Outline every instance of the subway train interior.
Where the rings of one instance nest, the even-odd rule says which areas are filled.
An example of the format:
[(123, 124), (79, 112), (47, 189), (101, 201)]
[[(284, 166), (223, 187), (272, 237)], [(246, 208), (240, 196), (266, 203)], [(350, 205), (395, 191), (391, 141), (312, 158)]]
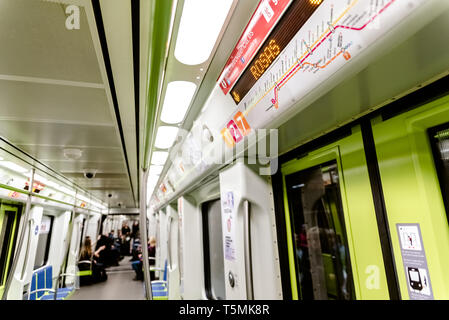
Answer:
[(217, 300), (449, 300), (449, 60), (449, 0), (0, 0), (0, 275), (1, 300), (192, 300), (212, 303)]

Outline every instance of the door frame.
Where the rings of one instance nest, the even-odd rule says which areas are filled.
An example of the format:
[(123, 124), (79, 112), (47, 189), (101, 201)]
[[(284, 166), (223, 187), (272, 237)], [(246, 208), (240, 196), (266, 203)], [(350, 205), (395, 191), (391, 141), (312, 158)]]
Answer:
[(3, 275), (2, 284), (0, 287), (0, 296), (2, 295), (5, 288), (6, 281), (11, 270), (10, 269), (16, 249), (18, 232), (20, 220), (20, 206), (16, 206), (11, 204), (7, 204), (2, 202), (0, 206), (0, 213), (1, 217), (0, 224), (0, 228), (1, 230), (5, 221), (5, 211), (10, 211), (15, 212), (14, 223), (13, 221), (11, 237), (4, 243), (8, 246), (8, 250), (5, 263), (6, 269)]

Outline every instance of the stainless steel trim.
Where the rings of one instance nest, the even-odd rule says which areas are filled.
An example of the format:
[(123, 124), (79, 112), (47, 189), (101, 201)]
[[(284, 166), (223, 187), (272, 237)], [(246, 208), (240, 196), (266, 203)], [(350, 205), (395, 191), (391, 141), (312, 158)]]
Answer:
[(243, 201), (244, 215), (244, 245), (245, 267), (246, 288), (247, 296), (247, 300), (253, 300), (254, 298), (253, 285), (252, 268), (251, 245), (251, 234), (250, 211), (250, 204), (248, 200)]

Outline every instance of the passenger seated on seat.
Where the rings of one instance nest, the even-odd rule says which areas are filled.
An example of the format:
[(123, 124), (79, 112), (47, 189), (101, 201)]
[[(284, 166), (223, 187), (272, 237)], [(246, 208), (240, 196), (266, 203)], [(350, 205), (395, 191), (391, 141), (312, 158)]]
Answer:
[[(140, 253), (138, 253), (138, 259), (140, 260), (134, 261), (132, 263), (132, 267), (135, 272), (136, 272), (136, 276), (133, 280), (142, 280), (144, 279), (142, 267), (143, 266), (141, 248), (139, 245), (139, 249)], [(156, 253), (156, 239), (153, 237), (151, 237), (148, 243), (149, 264), (150, 266), (155, 265), (155, 260), (154, 260)], [(155, 280), (155, 275), (154, 271), (150, 271), (150, 274), (151, 280)]]
[(131, 253), (131, 231), (127, 223), (123, 221), (123, 225), (121, 231), (122, 243), (121, 250), (121, 254), (125, 256), (129, 256)]
[(120, 265), (119, 264), (120, 258), (120, 254), (119, 250), (115, 247), (114, 242), (112, 239), (105, 235), (100, 235), (97, 242), (96, 246), (96, 250), (104, 245), (105, 249), (100, 253), (99, 262), (103, 263), (105, 267), (116, 266)]
[(92, 265), (82, 263), (78, 265), (81, 272), (89, 269), (91, 267), (92, 272), (92, 276), (90, 279), (86, 279), (84, 276), (80, 278), (80, 284), (82, 285), (90, 283), (95, 283), (105, 281), (107, 280), (107, 276), (106, 271), (103, 264), (98, 261), (101, 252), (106, 249), (104, 245), (100, 247), (92, 254), (92, 245), (90, 237), (86, 235), (80, 254), (79, 261), (90, 261), (92, 257)]
[(141, 250), (141, 246), (140, 242), (136, 242), (136, 244), (134, 248), (132, 250), (132, 258), (130, 259), (131, 263), (133, 261), (138, 261), (139, 259), (139, 255), (140, 255), (142, 251)]

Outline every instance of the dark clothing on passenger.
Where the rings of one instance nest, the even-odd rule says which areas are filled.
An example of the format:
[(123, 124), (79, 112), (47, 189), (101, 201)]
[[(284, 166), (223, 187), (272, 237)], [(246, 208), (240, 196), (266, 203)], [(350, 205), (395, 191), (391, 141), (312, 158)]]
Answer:
[(119, 264), (120, 257), (120, 253), (118, 249), (114, 246), (114, 240), (102, 234), (100, 238), (97, 242), (95, 250), (99, 248), (104, 245), (105, 249), (100, 252), (100, 256), (98, 260), (99, 262), (104, 264), (106, 267), (113, 266), (118, 266)]
[[(144, 278), (142, 267), (143, 265), (142, 259), (142, 255), (140, 255), (140, 257), (138, 261), (133, 261), (132, 266), (136, 273), (136, 279), (139, 280), (143, 280)], [(150, 266), (154, 266), (155, 264), (156, 246), (150, 246), (149, 244), (148, 248), (149, 260), (149, 264)], [(155, 280), (155, 273), (154, 271), (150, 271), (150, 276), (151, 280)]]
[(132, 238), (137, 238), (138, 236), (139, 229), (139, 225), (137, 224), (133, 224), (132, 227)]
[[(83, 271), (92, 270), (92, 276), (80, 276), (80, 286), (101, 282), (106, 281), (107, 277), (106, 271), (103, 264), (97, 261), (95, 255), (92, 261), (92, 266), (88, 263), (79, 263), (78, 265), (79, 271)], [(91, 257), (87, 253), (81, 255), (78, 261), (90, 261)]]

